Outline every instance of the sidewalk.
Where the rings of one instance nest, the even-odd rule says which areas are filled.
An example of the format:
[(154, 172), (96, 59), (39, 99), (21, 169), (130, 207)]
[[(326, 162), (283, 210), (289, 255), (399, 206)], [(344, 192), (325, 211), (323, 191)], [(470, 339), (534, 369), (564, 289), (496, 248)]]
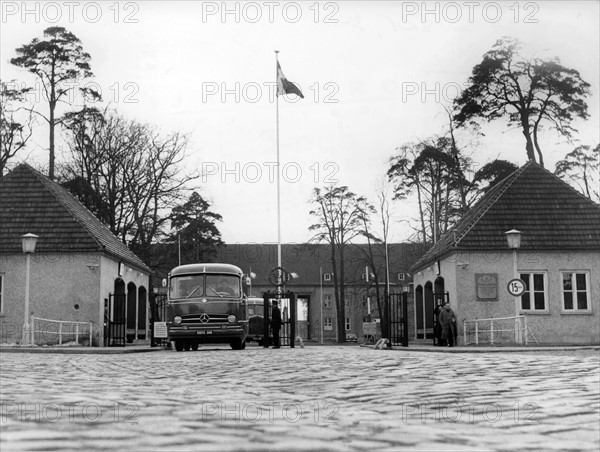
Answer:
[[(452, 353), (488, 353), (527, 352), (535, 352), (546, 351), (555, 352), (585, 350), (600, 350), (600, 345), (554, 345), (542, 346), (538, 345), (532, 346), (477, 346), (473, 345), (452, 347), (436, 346), (425, 344), (411, 344), (410, 342), (408, 347), (396, 346), (389, 348), (384, 348), (384, 350), (414, 352)], [(366, 345), (362, 344), (361, 347), (372, 348), (374, 350), (375, 346), (370, 344)]]
[(44, 353), (67, 354), (128, 354), (135, 353), (156, 352), (166, 350), (162, 347), (151, 347), (148, 345), (128, 345), (124, 347), (111, 347), (67, 346), (30, 346), (8, 345), (0, 345), (0, 354), (7, 353)]

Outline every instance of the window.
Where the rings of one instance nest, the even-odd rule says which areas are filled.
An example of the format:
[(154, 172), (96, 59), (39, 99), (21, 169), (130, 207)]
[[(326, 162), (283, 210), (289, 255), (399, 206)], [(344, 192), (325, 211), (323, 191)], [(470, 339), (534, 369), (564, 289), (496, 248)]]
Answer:
[(240, 279), (237, 275), (223, 274), (209, 274), (205, 275), (197, 274), (191, 275), (173, 276), (170, 281), (169, 290), (169, 296), (171, 300), (195, 298), (203, 297), (220, 298), (234, 297), (238, 298), (241, 296), (240, 285)]
[(349, 318), (345, 318), (345, 327), (346, 331), (352, 330), (351, 329), (351, 319)]
[(562, 286), (563, 308), (566, 311), (585, 311), (589, 310), (588, 299), (589, 301), (589, 276), (587, 272), (561, 272)]
[(331, 294), (324, 294), (323, 297), (323, 304), (324, 308), (331, 308), (332, 306)]
[(331, 274), (327, 273), (324, 273), (323, 276), (324, 281), (331, 281)]
[(547, 311), (546, 301), (547, 297), (546, 292), (546, 274), (540, 272), (538, 273), (521, 273), (520, 278), (525, 282), (526, 286), (525, 291), (521, 297), (521, 309), (529, 311)]
[(350, 307), (352, 298), (350, 295), (345, 295), (345, 307)]
[(398, 273), (398, 275), (397, 276), (399, 281), (404, 281), (405, 279), (405, 273)]
[(325, 318), (324, 321), (324, 330), (332, 330), (333, 328), (332, 318)]
[(3, 279), (4, 275), (2, 274), (0, 274), (0, 314), (2, 314), (4, 309), (3, 302)]

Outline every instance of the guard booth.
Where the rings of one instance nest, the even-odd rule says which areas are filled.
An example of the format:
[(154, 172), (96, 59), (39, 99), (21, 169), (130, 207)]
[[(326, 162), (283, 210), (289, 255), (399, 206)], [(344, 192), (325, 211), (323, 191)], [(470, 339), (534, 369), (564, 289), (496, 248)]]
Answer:
[(388, 327), (387, 329), (391, 346), (399, 346), (408, 347), (408, 295), (407, 291), (402, 293), (390, 293), (388, 296), (387, 310), (388, 308)]
[(263, 326), (264, 338), (269, 338), (263, 342), (263, 347), (268, 347), (272, 342), (273, 335), (270, 327), (270, 323), (272, 311), (272, 302), (279, 299), (279, 307), (281, 311), (282, 323), (280, 335), (281, 346), (286, 346), (295, 347), (296, 329), (296, 315), (297, 303), (296, 296), (293, 292), (287, 291), (279, 295), (271, 291), (263, 293), (264, 319)]

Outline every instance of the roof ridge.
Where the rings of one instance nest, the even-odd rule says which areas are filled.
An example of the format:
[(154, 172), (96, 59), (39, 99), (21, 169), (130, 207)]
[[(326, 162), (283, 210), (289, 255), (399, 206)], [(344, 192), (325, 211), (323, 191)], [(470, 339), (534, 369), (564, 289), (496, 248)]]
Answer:
[(588, 202), (594, 205), (595, 207), (600, 208), (600, 203), (597, 203), (590, 198), (589, 198), (578, 190), (576, 189), (568, 183), (552, 172), (544, 167), (539, 166), (543, 169), (550, 175), (556, 179), (561, 182), (574, 192), (580, 197), (581, 197)]
[[(454, 246), (456, 247), (461, 241), (498, 200), (503, 193), (513, 184), (527, 167), (531, 166), (532, 161), (529, 162), (517, 169), (498, 184), (497, 189), (493, 195), (490, 195), (491, 200), (490, 201), (473, 220), (459, 237), (460, 238), (454, 240)], [(511, 178), (513, 179), (507, 182), (505, 182)], [(455, 230), (453, 234), (457, 234)], [(484, 197), (482, 201), (486, 198)]]
[[(53, 191), (57, 188), (65, 192), (84, 209), (87, 210), (83, 203), (69, 191), (56, 182), (29, 166), (26, 164), (37, 179), (49, 189), (50, 189), (54, 196), (61, 206), (62, 206), (70, 213), (72, 218), (81, 226), (98, 245), (100, 250), (106, 250), (106, 248), (84, 222), (79, 219), (78, 211), (76, 212)], [(104, 224), (98, 220), (101, 225), (106, 228)]]
[(51, 194), (58, 204), (68, 212), (70, 219), (80, 226), (85, 232), (92, 242), (96, 244), (98, 251), (107, 253), (145, 271), (151, 271), (147, 264), (143, 261), (124, 243), (110, 230), (108, 226), (101, 221), (74, 195), (68, 190), (27, 164), (21, 164), (24, 168), (38, 180)]

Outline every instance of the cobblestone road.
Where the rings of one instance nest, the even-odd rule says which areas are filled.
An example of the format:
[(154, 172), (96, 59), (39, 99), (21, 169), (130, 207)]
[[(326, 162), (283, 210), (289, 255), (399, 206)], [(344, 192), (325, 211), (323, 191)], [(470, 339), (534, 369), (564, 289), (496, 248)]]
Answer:
[(116, 355), (1, 354), (0, 448), (3, 452), (26, 449), (41, 450), (105, 449), (120, 450), (445, 450), (525, 450), (600, 449), (600, 372), (598, 351), (539, 353), (447, 354), (376, 350), (351, 346), (334, 346), (274, 350), (250, 347), (243, 351), (203, 347), (197, 352), (163, 352)]

